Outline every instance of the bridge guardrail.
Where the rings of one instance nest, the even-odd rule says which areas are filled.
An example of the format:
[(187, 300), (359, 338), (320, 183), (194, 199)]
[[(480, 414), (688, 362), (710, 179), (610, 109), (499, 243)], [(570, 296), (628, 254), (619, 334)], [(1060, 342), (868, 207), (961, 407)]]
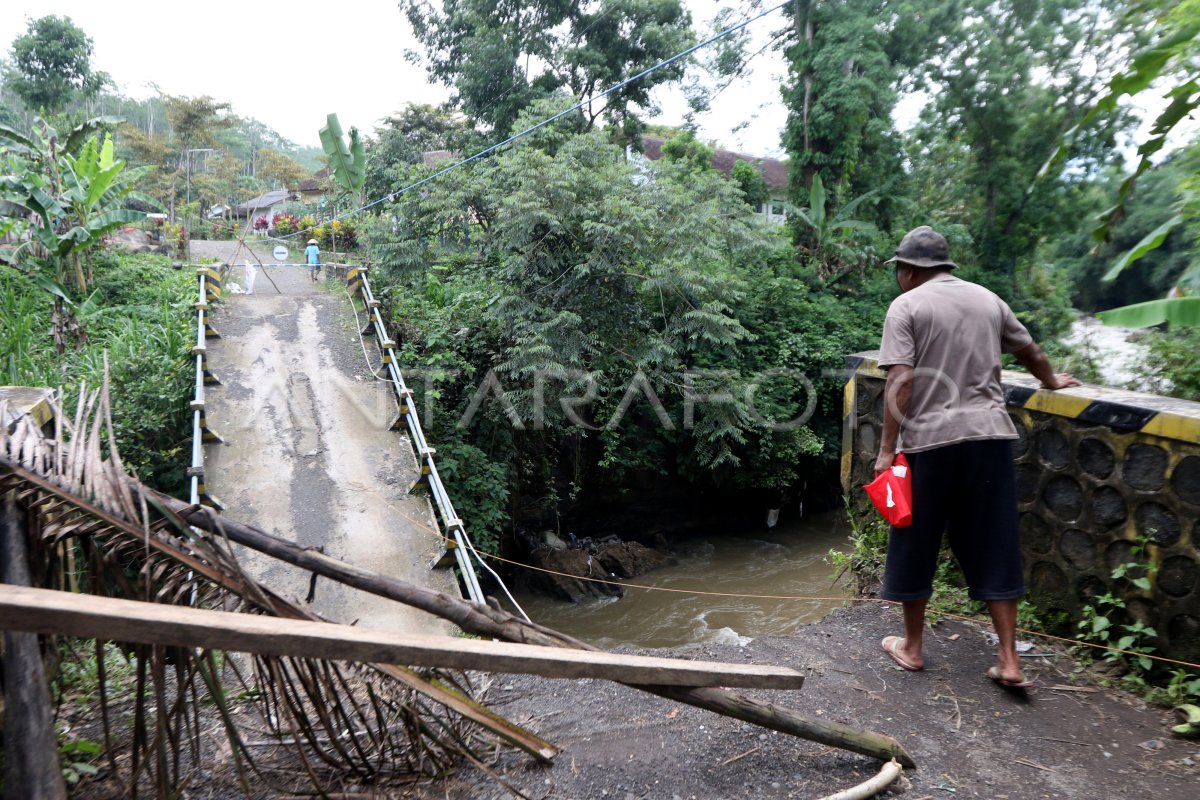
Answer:
[(206, 491), (203, 444), (224, 441), (208, 426), (205, 412), (206, 386), (221, 383), (208, 369), (207, 358), (207, 340), (221, 337), (210, 322), (210, 303), (220, 302), (222, 290), (222, 280), (220, 274), (210, 267), (200, 267), (196, 269), (198, 287), (196, 343), (192, 350), (195, 366), (195, 382), (194, 395), (190, 405), (193, 417), (192, 455), (191, 464), (187, 472), (190, 486), (189, 497), (192, 505), (203, 504), (220, 510), (224, 506)]
[[(466, 534), (464, 523), (458, 515), (437, 470), (435, 459), (436, 450), (430, 446), (423, 431), (413, 398), (413, 392), (407, 386), (395, 359), (395, 343), (388, 334), (380, 310), (380, 301), (374, 297), (367, 275), (369, 268), (357, 266), (347, 268), (345, 274), (347, 287), (352, 299), (355, 294), (361, 294), (369, 317), (368, 325), (361, 333), (374, 332), (390, 382), (397, 396), (399, 415), (392, 425), (394, 431), (406, 427), (417, 456), (420, 472), (419, 482), (428, 485), (444, 529), (442, 534), (448, 545), (447, 553), (436, 563), (443, 564), (452, 555), (460, 570), (470, 601), (485, 605), (485, 599), (471, 560), (473, 548)], [(518, 604), (517, 609), (524, 615)]]

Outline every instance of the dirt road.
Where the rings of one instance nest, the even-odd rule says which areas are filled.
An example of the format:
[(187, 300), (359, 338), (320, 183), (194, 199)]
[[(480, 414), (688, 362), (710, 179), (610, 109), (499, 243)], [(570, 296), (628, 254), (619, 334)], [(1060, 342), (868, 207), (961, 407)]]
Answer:
[[(882, 637), (902, 631), (900, 610), (871, 602), (837, 611), (787, 637), (763, 637), (747, 644), (713, 643), (652, 654), (795, 667), (808, 676), (798, 692), (750, 692), (760, 699), (824, 719), (859, 726), (896, 737), (917, 762), (919, 769), (906, 773), (908, 791), (901, 796), (915, 800), (1055, 800), (1059, 798), (1195, 800), (1200, 782), (1200, 742), (1171, 735), (1172, 714), (1121, 692), (1076, 681), (1072, 658), (1037, 641), (1039, 657), (1026, 659), (1025, 669), (1039, 684), (1021, 695), (1001, 690), (984, 676), (994, 654), (983, 627), (946, 620), (926, 633), (926, 669), (920, 672), (900, 671), (880, 648)], [(520, 755), (508, 752), (492, 768), (525, 796), (542, 800), (786, 800), (813, 800), (856, 785), (879, 772), (878, 761), (739, 722), (612, 683), (594, 680), (558, 681), (526, 676), (494, 675), (483, 701), (563, 748), (552, 767), (543, 767)], [(466, 765), (453, 777), (409, 794), (422, 800), (505, 800), (515, 795)]]
[[(208, 420), (225, 442), (206, 447), (207, 489), (225, 504), (229, 515), (305, 546), (324, 548), (325, 554), (443, 592), (456, 592), (451, 572), (428, 568), (441, 551), (441, 540), (429, 502), (406, 491), (418, 474), (409, 440), (388, 428), (397, 408), (388, 384), (376, 379), (368, 368), (347, 295), (337, 281), (313, 283), (302, 268), (274, 268), (258, 274), (252, 295), (227, 292), (213, 319), (222, 337), (209, 344), (209, 367), (223, 383), (208, 392)], [(418, 610), (327, 582), (317, 581), (312, 608), (331, 620), (402, 632), (451, 632), (451, 626)], [(309, 574), (252, 554), (245, 554), (247, 569), (278, 592), (303, 600), (309, 593)], [(221, 256), (232, 243), (193, 243), (193, 250)], [(381, 362), (370, 341), (366, 347), (374, 366)], [(240, 270), (235, 269), (228, 283), (245, 284)]]

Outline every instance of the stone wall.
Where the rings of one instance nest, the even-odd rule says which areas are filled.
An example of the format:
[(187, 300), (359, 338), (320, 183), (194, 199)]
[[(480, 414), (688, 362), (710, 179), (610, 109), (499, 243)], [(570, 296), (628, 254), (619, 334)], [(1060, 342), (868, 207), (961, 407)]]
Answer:
[[(1056, 392), (1040, 390), (1035, 379), (1021, 372), (1003, 373), (1006, 402), (1020, 438), (1013, 442), (1020, 507), (1021, 535), (1029, 597), (1043, 609), (1065, 611), (1074, 618), (1097, 596), (1110, 591), (1125, 599), (1129, 614), (1158, 631), (1157, 650), (1165, 656), (1194, 662), (1200, 659), (1200, 404), (1092, 386)], [(875, 351), (848, 357), (841, 482), (859, 507), (869, 504), (860, 486), (872, 479), (882, 422), (884, 373), (877, 368)], [(1111, 576), (1114, 566), (1133, 561), (1150, 567), (1151, 588), (1146, 592)], [(1149, 543), (1135, 556), (1140, 539)]]

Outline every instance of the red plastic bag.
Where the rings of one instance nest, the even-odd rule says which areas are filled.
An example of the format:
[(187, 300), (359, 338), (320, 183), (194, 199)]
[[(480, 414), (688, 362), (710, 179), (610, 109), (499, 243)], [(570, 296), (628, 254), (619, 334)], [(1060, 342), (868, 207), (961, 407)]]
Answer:
[(863, 487), (881, 515), (896, 528), (908, 527), (912, 521), (912, 484), (911, 471), (903, 453), (897, 453), (890, 469), (878, 475), (871, 483)]

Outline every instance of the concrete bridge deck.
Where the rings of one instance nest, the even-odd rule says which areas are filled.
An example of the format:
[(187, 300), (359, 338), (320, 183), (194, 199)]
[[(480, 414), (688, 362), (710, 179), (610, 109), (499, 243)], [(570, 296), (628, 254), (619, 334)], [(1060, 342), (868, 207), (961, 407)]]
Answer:
[[(335, 282), (312, 284), (305, 270), (277, 267), (257, 276), (253, 295), (231, 293), (229, 285), (212, 319), (222, 338), (209, 342), (207, 363), (223, 385), (209, 388), (207, 412), (209, 423), (225, 442), (206, 447), (207, 488), (240, 520), (350, 563), (444, 592), (457, 593), (452, 572), (428, 568), (444, 548), (428, 499), (407, 493), (417, 476), (417, 463), (407, 438), (388, 429), (396, 405), (388, 386), (370, 374), (347, 297)], [(405, 633), (452, 633), (449, 623), (408, 607), (318, 579), (312, 608), (330, 620)], [(283, 594), (302, 600), (309, 594), (309, 574), (245, 550), (238, 555), (252, 575)], [(379, 355), (368, 341), (373, 366), (380, 363)], [(235, 268), (229, 282), (240, 282), (241, 269)]]

